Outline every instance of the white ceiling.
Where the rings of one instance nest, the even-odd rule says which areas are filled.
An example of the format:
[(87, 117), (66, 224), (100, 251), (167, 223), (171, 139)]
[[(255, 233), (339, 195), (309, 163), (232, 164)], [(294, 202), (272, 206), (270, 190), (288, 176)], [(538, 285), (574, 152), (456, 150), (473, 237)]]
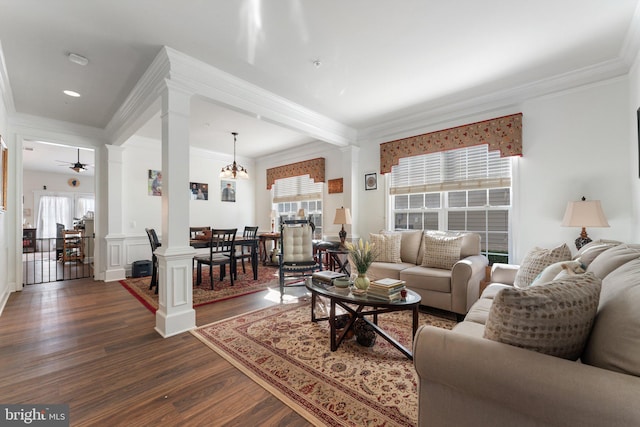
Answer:
[[(0, 38), (16, 112), (104, 129), (163, 45), (170, 47), (350, 127), (361, 130), (380, 123), (456, 101), (531, 86), (550, 79), (619, 62), (629, 44), (638, 49), (631, 26), (638, 24), (637, 11), (639, 0), (545, 0), (521, 2), (510, 0), (462, 0), (443, 2), (412, 0), (235, 1), (73, 0), (0, 0)], [(238, 132), (238, 155), (255, 158), (310, 141), (309, 137), (196, 98), (192, 102), (191, 145), (232, 153), (232, 131)], [(161, 129), (157, 115), (138, 133), (157, 139)], [(69, 51), (88, 57), (89, 63), (84, 68), (67, 60)], [(69, 88), (83, 95), (72, 99), (61, 92)]]

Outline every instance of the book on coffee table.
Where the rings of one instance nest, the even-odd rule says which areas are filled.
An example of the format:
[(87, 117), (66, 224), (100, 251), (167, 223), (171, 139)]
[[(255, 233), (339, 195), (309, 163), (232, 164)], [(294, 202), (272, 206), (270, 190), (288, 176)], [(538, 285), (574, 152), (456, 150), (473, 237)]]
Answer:
[(312, 273), (312, 278), (326, 283), (331, 283), (333, 279), (335, 279), (341, 277), (346, 277), (346, 274), (334, 271), (328, 270), (323, 270), (325, 271), (320, 271)]
[(405, 281), (397, 279), (385, 278), (386, 279), (381, 279), (370, 282), (370, 288), (389, 291), (398, 291), (405, 287)]

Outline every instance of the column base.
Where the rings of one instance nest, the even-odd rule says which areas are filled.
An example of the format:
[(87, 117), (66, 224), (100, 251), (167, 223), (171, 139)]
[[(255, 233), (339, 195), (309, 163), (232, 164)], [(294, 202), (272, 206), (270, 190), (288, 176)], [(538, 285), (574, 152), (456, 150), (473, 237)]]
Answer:
[(190, 330), (196, 327), (195, 322), (195, 309), (191, 309), (179, 313), (169, 314), (162, 313), (158, 311), (156, 314), (156, 325), (154, 329), (164, 338), (170, 337)]

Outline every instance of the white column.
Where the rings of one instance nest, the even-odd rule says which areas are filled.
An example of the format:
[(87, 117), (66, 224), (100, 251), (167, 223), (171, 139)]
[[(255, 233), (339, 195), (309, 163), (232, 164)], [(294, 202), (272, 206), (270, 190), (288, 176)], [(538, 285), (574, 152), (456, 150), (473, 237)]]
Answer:
[(107, 190), (107, 231), (105, 236), (106, 246), (106, 257), (105, 274), (104, 281), (111, 281), (126, 279), (124, 252), (124, 246), (125, 236), (123, 232), (123, 205), (122, 200), (123, 188), (123, 148), (119, 146), (109, 145), (105, 145), (107, 153), (107, 178), (106, 182)]
[(195, 251), (189, 244), (189, 121), (191, 93), (179, 88), (167, 81), (167, 86), (162, 96), (162, 245), (156, 252), (159, 265), (159, 308), (156, 313), (156, 331), (165, 338), (190, 330), (195, 327), (195, 312), (192, 301), (192, 292), (193, 280), (192, 261)]
[(350, 145), (345, 147), (340, 148), (342, 155), (343, 185), (344, 189), (343, 198), (343, 206), (350, 209), (352, 220), (352, 225), (345, 225), (345, 229), (348, 233), (347, 240), (358, 238), (357, 228), (359, 206), (358, 205), (358, 191), (361, 180), (359, 176), (359, 159), (358, 155), (360, 148), (356, 146)]

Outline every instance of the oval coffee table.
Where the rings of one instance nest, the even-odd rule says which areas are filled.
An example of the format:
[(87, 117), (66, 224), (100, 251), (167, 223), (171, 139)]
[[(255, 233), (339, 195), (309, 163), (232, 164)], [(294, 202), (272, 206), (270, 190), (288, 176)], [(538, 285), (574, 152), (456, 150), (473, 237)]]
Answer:
[[(337, 288), (330, 284), (315, 280), (307, 281), (306, 287), (312, 293), (311, 308), (311, 318), (312, 322), (328, 320), (330, 325), (331, 351), (336, 351), (355, 322), (358, 318), (362, 319), (373, 328), (375, 332), (399, 350), (408, 358), (413, 360), (412, 352), (397, 341), (378, 326), (378, 315), (398, 311), (411, 310), (413, 315), (412, 338), (416, 334), (418, 326), (418, 310), (421, 299), (420, 295), (408, 288), (406, 298), (395, 301), (388, 301), (368, 295), (355, 295), (351, 292), (351, 288)], [(317, 295), (330, 299), (330, 312), (328, 317), (317, 318), (315, 313)], [(336, 304), (342, 308), (351, 315), (340, 336), (336, 335)], [(366, 316), (372, 317), (372, 321), (364, 317)]]

